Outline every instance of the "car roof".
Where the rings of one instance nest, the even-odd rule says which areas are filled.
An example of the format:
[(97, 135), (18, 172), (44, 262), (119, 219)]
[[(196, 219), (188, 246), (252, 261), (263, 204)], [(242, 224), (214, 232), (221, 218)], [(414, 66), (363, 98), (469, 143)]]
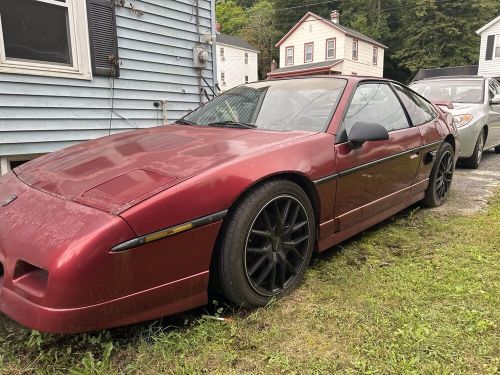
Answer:
[(399, 82), (387, 78), (370, 76), (350, 75), (313, 75), (309, 76), (286, 77), (273, 79), (271, 81), (299, 80), (300, 79), (305, 80), (321, 78), (328, 79), (345, 79), (349, 81), (352, 81), (356, 82), (369, 80), (380, 81), (399, 83)]
[(424, 78), (424, 79), (412, 82), (412, 83), (416, 83), (424, 81), (429, 81), (450, 80), (483, 80), (487, 79), (487, 77), (475, 75), (458, 75), (454, 76), (443, 76)]

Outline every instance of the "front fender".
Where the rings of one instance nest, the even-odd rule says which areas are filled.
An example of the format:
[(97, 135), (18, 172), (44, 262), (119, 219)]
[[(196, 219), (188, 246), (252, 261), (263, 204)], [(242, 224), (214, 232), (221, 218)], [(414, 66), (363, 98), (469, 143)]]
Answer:
[(321, 133), (242, 157), (216, 167), (175, 186), (124, 212), (120, 216), (126, 220), (136, 233), (139, 236), (177, 225), (227, 209), (246, 191), (257, 182), (275, 175), (285, 173), (294, 173), (304, 176), (312, 181), (336, 173), (336, 168), (334, 154), (334, 135)]

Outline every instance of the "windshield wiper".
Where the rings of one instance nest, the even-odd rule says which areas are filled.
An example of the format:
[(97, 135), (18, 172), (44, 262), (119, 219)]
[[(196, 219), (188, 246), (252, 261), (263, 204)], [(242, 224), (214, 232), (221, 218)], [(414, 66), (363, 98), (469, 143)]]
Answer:
[(177, 120), (174, 124), (187, 125), (194, 126), (198, 125), (197, 124), (188, 120), (184, 119), (179, 119), (181, 120)]
[(216, 127), (234, 128), (238, 128), (253, 129), (258, 127), (254, 124), (250, 124), (236, 121), (232, 121), (231, 120), (227, 121), (224, 121), (207, 124), (209, 125), (207, 126)]

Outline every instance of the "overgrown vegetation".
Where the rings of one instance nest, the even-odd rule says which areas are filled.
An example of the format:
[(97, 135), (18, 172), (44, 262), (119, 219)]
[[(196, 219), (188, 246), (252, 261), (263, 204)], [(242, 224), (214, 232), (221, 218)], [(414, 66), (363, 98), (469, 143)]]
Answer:
[(488, 212), (469, 217), (439, 218), (430, 210), (409, 210), (315, 259), (301, 287), (290, 296), (263, 309), (245, 312), (219, 308), (209, 314), (203, 309), (153, 322), (98, 333), (69, 336), (50, 336), (22, 329), (6, 319), (0, 321), (0, 372), (4, 374), (39, 373), (109, 374), (118, 373), (146, 374), (161, 373), (190, 374), (206, 373), (235, 374), (247, 373), (436, 374), (499, 374), (500, 367), (500, 191), (492, 201)]
[(261, 78), (265, 78), (265, 73), (269, 71), (272, 58), (279, 59), (279, 52), (274, 46), (307, 12), (311, 11), (326, 18), (330, 18), (330, 12), (337, 8), (341, 13), (341, 24), (351, 27), (381, 42), (389, 47), (386, 55), (385, 76), (405, 82), (415, 75), (418, 69), (476, 64), (479, 59), (480, 38), (475, 32), (498, 15), (499, 0), (339, 0), (335, 1), (311, 0), (219, 0), (217, 4), (217, 17), (222, 26), (222, 31), (229, 34), (240, 35), (261, 50), (260, 61)]

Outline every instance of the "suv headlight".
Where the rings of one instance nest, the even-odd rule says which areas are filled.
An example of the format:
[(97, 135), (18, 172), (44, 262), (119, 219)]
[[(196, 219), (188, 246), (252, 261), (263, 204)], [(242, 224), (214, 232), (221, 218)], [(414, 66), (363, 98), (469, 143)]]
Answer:
[(454, 118), (455, 123), (456, 127), (462, 127), (466, 125), (472, 121), (473, 117), (471, 114), (462, 114), (464, 115), (459, 115), (453, 116)]

